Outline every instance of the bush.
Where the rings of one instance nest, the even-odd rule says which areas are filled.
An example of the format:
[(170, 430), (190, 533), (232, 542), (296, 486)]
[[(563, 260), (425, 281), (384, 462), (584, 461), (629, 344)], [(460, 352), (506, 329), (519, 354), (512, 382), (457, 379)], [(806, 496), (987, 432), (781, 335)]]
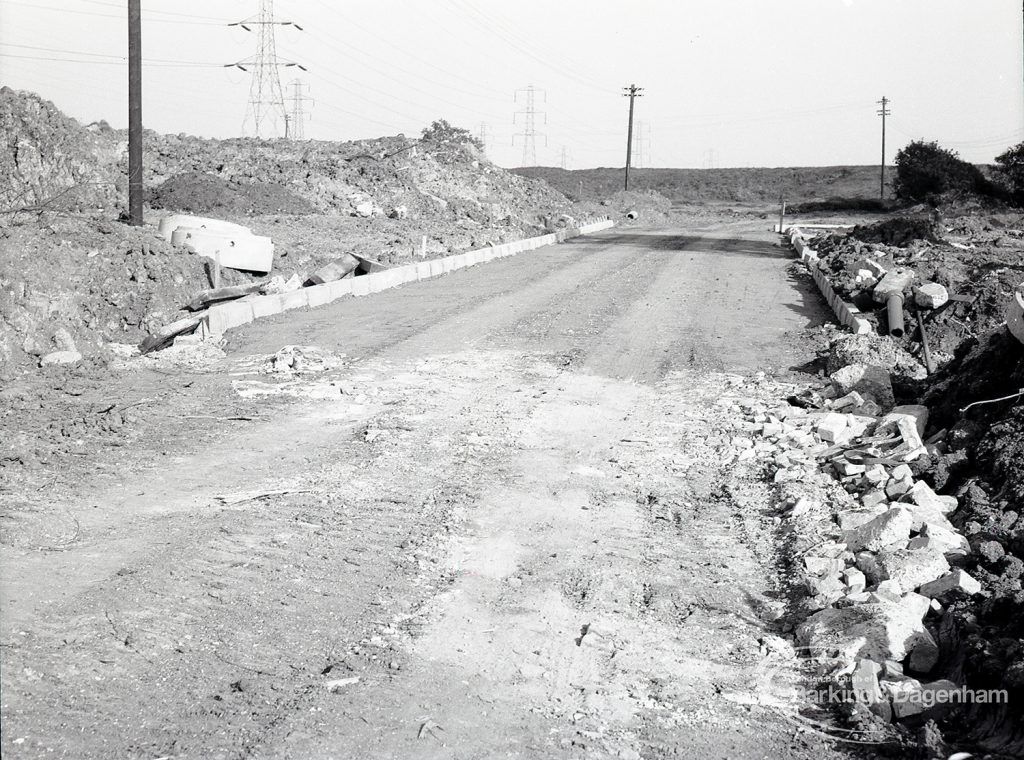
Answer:
[(948, 192), (957, 192), (989, 194), (988, 182), (977, 167), (960, 159), (956, 153), (942, 148), (935, 142), (915, 141), (899, 151), (895, 158), (896, 170), (895, 191), (898, 198), (914, 202), (931, 201)]
[(481, 140), (470, 133), (467, 129), (456, 127), (443, 119), (435, 121), (422, 132), (421, 143), (426, 148), (438, 154), (454, 156), (460, 155), (474, 157), (483, 151), (484, 146)]
[(1017, 204), (1024, 204), (1024, 141), (1004, 152), (995, 159), (998, 166), (997, 171), (1008, 186)]

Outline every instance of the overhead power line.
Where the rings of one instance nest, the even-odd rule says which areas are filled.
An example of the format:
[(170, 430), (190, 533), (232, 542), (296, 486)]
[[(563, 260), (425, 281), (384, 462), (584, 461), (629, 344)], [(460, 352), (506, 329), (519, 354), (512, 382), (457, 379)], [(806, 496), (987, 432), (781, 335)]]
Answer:
[(256, 55), (233, 64), (225, 64), (246, 71), (252, 68), (252, 77), (249, 102), (242, 129), (244, 134), (248, 122), (252, 119), (254, 136), (262, 138), (264, 130), (271, 136), (278, 136), (278, 121), (288, 122), (279, 72), (279, 67), (296, 67), (304, 71), (305, 67), (293, 61), (284, 61), (276, 55), (275, 26), (291, 26), (301, 31), (302, 27), (291, 21), (281, 21), (274, 18), (273, 0), (260, 0), (260, 11), (258, 16), (229, 24), (250, 31), (257, 29), (259, 36), (258, 50)]
[[(517, 123), (517, 116), (524, 115), (524, 124), (523, 131), (513, 135), (513, 145), (517, 136), (521, 136), (523, 140), (523, 166), (537, 166), (536, 143), (537, 132), (536, 127), (536, 115), (540, 113), (544, 118), (546, 124), (546, 116), (544, 112), (537, 112), (535, 106), (535, 97), (537, 92), (541, 92), (546, 103), (546, 92), (535, 88), (531, 83), (528, 87), (516, 91), (514, 99), (518, 102), (520, 93), (525, 93), (525, 109), (514, 113), (513, 124)], [(545, 133), (545, 144), (547, 144), (547, 137)]]

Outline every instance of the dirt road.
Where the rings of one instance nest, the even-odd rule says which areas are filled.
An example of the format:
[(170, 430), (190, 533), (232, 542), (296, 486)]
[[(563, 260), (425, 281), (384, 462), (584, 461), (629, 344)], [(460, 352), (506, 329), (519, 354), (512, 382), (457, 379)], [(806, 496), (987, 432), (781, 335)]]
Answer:
[[(111, 393), (124, 393), (144, 382), (189, 392), (189, 420), (171, 420), (127, 455), (96, 454), (89, 478), (69, 469), (3, 541), (3, 749), (5, 757), (145, 758), (846, 757), (846, 748), (801, 728), (757, 699), (755, 677), (772, 640), (772, 622), (783, 613), (767, 484), (738, 480), (722, 462), (745, 400), (758, 395), (757, 372), (789, 378), (810, 357), (801, 331), (827, 319), (819, 298), (770, 236), (749, 223), (701, 230), (612, 231), (360, 299), (262, 321), (231, 337), (228, 357), (205, 374), (128, 375)], [(325, 372), (260, 374), (264, 358), (290, 343), (346, 355)]]

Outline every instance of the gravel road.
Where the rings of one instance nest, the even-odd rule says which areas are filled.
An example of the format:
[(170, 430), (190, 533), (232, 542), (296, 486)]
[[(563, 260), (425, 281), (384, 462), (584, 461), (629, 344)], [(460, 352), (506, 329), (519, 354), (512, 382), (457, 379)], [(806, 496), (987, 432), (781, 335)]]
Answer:
[[(124, 452), (104, 451), (62, 473), (30, 513), (34, 524), (62, 525), (60, 541), (21, 529), (0, 546), (3, 572), (3, 754), (10, 758), (392, 758), (566, 757), (841, 758), (851, 750), (759, 700), (758, 681), (774, 633), (771, 623), (784, 611), (768, 483), (739, 481), (721, 461), (737, 422), (736, 402), (760, 394), (756, 373), (794, 380), (811, 357), (806, 330), (829, 319), (820, 298), (760, 221), (691, 228), (614, 230), (373, 295), (263, 320), (229, 336), (228, 356), (200, 372), (127, 373), (107, 389), (112, 399), (188, 388), (189, 414), (170, 414), (180, 393), (153, 407), (160, 422)], [(340, 359), (327, 371), (264, 374), (266, 356), (289, 344), (315, 347)]]

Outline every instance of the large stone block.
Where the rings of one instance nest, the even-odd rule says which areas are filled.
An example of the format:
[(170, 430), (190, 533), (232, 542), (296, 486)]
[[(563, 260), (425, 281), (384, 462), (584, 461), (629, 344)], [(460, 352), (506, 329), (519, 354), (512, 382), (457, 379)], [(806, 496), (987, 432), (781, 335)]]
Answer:
[(855, 552), (863, 550), (872, 551), (878, 551), (884, 548), (898, 546), (902, 548), (909, 539), (913, 518), (909, 510), (899, 507), (890, 509), (865, 523), (845, 533), (845, 538), (850, 550)]

